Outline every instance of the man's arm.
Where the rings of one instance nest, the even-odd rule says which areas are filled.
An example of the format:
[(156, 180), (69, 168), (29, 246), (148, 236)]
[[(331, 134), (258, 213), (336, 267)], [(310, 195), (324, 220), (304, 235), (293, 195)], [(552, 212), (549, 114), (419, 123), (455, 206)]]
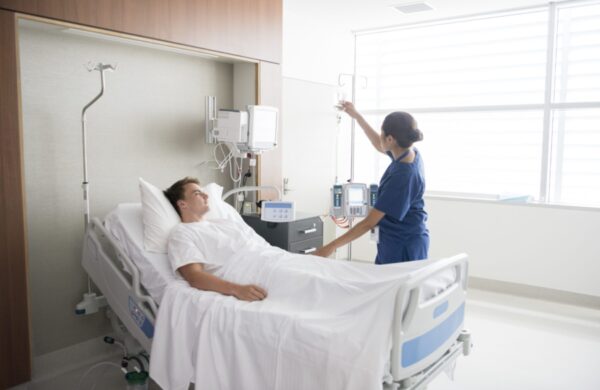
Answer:
[(253, 285), (241, 285), (226, 281), (208, 273), (204, 272), (202, 264), (198, 263), (192, 263), (177, 268), (184, 279), (193, 287), (202, 290), (218, 292), (224, 295), (229, 295), (234, 296), (238, 299), (248, 301), (264, 300), (267, 296), (267, 292), (259, 286)]

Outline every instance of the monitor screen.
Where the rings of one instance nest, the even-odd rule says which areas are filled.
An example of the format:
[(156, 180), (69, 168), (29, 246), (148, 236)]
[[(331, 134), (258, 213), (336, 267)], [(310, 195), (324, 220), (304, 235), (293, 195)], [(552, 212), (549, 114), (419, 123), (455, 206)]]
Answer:
[(264, 207), (267, 208), (281, 208), (290, 209), (292, 208), (292, 204), (288, 202), (276, 202), (278, 203), (272, 202), (266, 202), (268, 203), (264, 203)]
[(348, 204), (353, 206), (358, 205), (362, 205), (365, 203), (364, 196), (364, 192), (362, 188), (357, 187), (355, 188), (349, 188), (347, 194), (348, 192)]
[(248, 106), (249, 118), (249, 144), (250, 148), (267, 149), (273, 148), (277, 142), (278, 116), (278, 111), (276, 108), (265, 106)]

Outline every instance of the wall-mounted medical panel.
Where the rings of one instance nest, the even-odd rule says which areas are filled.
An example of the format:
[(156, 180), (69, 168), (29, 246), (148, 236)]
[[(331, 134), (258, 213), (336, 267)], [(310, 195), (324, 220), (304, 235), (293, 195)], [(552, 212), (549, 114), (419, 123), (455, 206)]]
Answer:
[(93, 0), (0, 0), (0, 8), (32, 15), (108, 30), (171, 42), (275, 63), (281, 63), (282, 41), (282, 0), (199, 0), (195, 1), (175, 0), (148, 0), (144, 1), (124, 0), (99, 1)]

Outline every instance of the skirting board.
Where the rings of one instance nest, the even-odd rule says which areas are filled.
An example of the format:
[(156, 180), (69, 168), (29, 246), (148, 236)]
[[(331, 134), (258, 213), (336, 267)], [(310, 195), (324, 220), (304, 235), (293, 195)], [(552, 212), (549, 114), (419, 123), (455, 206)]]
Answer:
[(542, 300), (600, 310), (600, 297), (541, 287), (520, 284), (476, 277), (468, 277), (469, 288), (519, 296), (522, 297)]

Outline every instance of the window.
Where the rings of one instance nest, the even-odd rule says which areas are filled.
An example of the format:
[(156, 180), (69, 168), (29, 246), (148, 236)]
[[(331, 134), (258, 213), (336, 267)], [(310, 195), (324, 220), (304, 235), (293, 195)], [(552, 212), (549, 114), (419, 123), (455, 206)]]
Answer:
[[(600, 4), (579, 2), (533, 8), (517, 13), (503, 13), (409, 26), (386, 30), (361, 32), (356, 35), (356, 75), (368, 78), (367, 88), (357, 88), (356, 105), (377, 130), (386, 113), (403, 109), (414, 115), (426, 139), (417, 146), (425, 159), (428, 191), (433, 192), (500, 195), (505, 194), (529, 195), (540, 201), (600, 206)], [(377, 182), (390, 160), (376, 153), (358, 129), (355, 145), (355, 181)]]
[(569, 110), (555, 110), (553, 114), (553, 133), (556, 140), (553, 144), (557, 146), (554, 151), (551, 168), (552, 176), (550, 198), (553, 202), (575, 204), (600, 206), (600, 109), (571, 109)]
[(600, 3), (583, 6), (566, 6), (558, 9), (557, 20), (555, 71), (555, 87), (553, 92), (551, 126), (551, 155), (549, 189), (549, 200), (553, 202), (600, 206), (600, 106), (596, 103), (600, 101)]

